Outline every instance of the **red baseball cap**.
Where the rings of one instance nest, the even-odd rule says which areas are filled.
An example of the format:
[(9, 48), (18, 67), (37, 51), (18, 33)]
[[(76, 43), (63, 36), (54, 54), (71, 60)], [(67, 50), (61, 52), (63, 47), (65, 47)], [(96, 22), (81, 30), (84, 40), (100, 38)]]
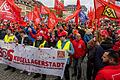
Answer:
[(67, 35), (67, 31), (62, 31), (58, 36), (60, 37), (65, 36)]

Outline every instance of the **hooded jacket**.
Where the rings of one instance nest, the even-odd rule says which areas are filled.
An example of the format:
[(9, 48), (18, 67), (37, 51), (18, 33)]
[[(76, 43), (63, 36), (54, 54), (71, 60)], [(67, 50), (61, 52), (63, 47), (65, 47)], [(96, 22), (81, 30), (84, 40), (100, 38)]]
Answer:
[(120, 65), (115, 65), (113, 66), (107, 66), (102, 69), (98, 72), (95, 80), (120, 80)]

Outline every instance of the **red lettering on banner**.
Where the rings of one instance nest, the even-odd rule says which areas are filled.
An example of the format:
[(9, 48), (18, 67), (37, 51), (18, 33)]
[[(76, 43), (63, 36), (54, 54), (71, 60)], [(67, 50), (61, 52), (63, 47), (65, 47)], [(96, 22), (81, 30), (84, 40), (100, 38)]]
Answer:
[(0, 57), (3, 57), (2, 48), (0, 48)]
[(38, 65), (42, 65), (39, 63), (41, 63), (40, 59), (38, 62)]
[(16, 61), (17, 60), (17, 56), (14, 56), (14, 60)]
[(38, 64), (38, 60), (35, 60), (35, 64)]
[(57, 63), (57, 67), (60, 67), (62, 65), (59, 63)]
[(28, 59), (22, 57), (14, 56), (14, 61), (16, 62), (17, 60), (18, 63), (22, 63), (27, 64), (25, 63), (29, 64), (28, 63), (33, 65), (40, 66), (47, 68), (53, 68), (51, 67), (56, 68), (63, 68), (65, 64), (66, 63), (54, 62), (42, 61), (40, 60)]
[(48, 62), (47, 60), (44, 64), (44, 66), (49, 66)]
[(17, 57), (17, 61), (19, 61), (19, 57)]
[(22, 63), (27, 63), (26, 57), (25, 59), (24, 57), (24, 62)]
[(44, 65), (44, 61), (41, 61), (41, 65), (45, 66)]
[(64, 67), (64, 64), (66, 63), (61, 63), (62, 67)]
[(49, 66), (51, 66), (52, 62), (49, 62)]
[(34, 64), (35, 64), (35, 62), (32, 58), (31, 63)]
[(52, 66), (55, 67), (56, 67), (56, 65), (54, 61)]
[(11, 61), (13, 60), (13, 56), (14, 50), (11, 49), (7, 51), (7, 57), (8, 55), (7, 59)]
[(26, 59), (24, 58), (23, 58), (23, 62), (24, 64)]
[(21, 57), (20, 60), (21, 63), (24, 63), (24, 58)]
[(30, 63), (30, 59), (28, 59), (28, 63)]
[(21, 62), (24, 63), (26, 62), (24, 62), (25, 58), (24, 58), (23, 57)]
[(8, 60), (11, 61), (13, 60), (13, 56), (14, 50), (10, 49), (11, 50), (8, 50), (4, 48), (0, 48), (0, 57), (3, 57)]

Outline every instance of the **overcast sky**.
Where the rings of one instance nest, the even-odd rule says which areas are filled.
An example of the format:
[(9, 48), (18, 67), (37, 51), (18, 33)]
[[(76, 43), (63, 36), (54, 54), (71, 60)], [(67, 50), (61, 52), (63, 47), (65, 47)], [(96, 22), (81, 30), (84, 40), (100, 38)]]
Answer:
[[(82, 6), (83, 5), (85, 5), (88, 9), (91, 5), (93, 7), (94, 6), (93, 3), (94, 0), (80, 0)], [(49, 7), (53, 7), (54, 5), (54, 1), (56, 0), (36, 0), (42, 2), (43, 4)], [(77, 0), (64, 0), (64, 4), (65, 6), (71, 4), (69, 5), (74, 4), (76, 5)]]

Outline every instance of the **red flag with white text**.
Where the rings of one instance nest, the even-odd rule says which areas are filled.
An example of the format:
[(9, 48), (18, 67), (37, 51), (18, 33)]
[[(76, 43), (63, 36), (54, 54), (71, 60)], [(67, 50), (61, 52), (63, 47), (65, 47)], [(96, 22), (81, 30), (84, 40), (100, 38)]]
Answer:
[(40, 13), (38, 12), (40, 12), (39, 8), (35, 5), (33, 11), (33, 20), (36, 26), (37, 25), (40, 23)]
[(15, 5), (14, 0), (6, 0), (1, 4), (0, 11), (0, 16), (2, 16), (1, 19), (5, 19), (15, 21), (20, 21), (21, 19), (21, 14), (20, 16), (21, 9)]
[(58, 22), (58, 20), (55, 14), (51, 12), (52, 13), (49, 13), (48, 23), (48, 27), (51, 29), (54, 29), (55, 25), (56, 26)]
[(30, 12), (26, 15), (29, 21), (33, 21), (33, 15), (34, 17), (33, 12)]

